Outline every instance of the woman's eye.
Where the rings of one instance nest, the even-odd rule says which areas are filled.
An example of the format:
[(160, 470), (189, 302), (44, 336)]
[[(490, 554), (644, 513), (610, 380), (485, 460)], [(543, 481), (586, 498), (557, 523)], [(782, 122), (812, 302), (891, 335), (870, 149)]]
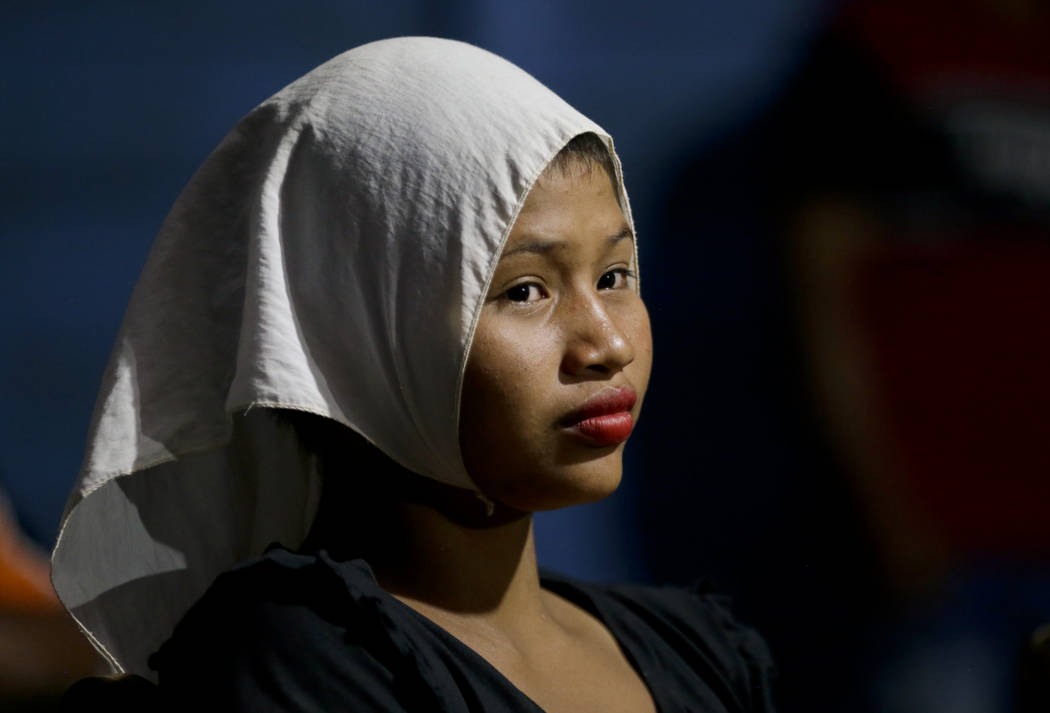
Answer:
[(607, 272), (600, 277), (597, 284), (597, 289), (618, 289), (627, 286), (627, 279), (633, 274), (625, 268), (618, 268)]
[(524, 283), (511, 288), (505, 293), (508, 300), (514, 302), (523, 303), (536, 302), (544, 296), (541, 287), (535, 283)]

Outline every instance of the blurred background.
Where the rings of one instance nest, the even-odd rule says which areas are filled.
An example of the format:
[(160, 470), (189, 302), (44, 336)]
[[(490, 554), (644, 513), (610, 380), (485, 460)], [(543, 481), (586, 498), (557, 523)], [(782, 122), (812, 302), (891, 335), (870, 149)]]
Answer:
[(441, 35), (476, 43), (519, 64), (611, 132), (617, 141), (638, 225), (643, 291), (653, 318), (657, 357), (644, 416), (628, 449), (627, 479), (618, 494), (603, 503), (540, 516), (536, 527), (542, 565), (584, 578), (686, 584), (703, 578), (734, 597), (737, 616), (764, 633), (780, 666), (777, 698), (783, 711), (1007, 713), (1050, 709), (1037, 684), (1048, 674), (1028, 652), (1050, 618), (1050, 13), (1045, 0), (716, 0), (582, 3), (547, 0), (419, 0), (184, 3), (92, 2), (4, 3), (0, 11), (0, 310), (0, 663), (0, 710), (51, 710), (64, 687), (99, 666), (57, 605), (46, 579), (46, 558), (78, 466), (95, 393), (128, 297), (159, 225), (185, 181), (241, 115), (289, 82), (338, 52), (373, 39), (406, 34)]

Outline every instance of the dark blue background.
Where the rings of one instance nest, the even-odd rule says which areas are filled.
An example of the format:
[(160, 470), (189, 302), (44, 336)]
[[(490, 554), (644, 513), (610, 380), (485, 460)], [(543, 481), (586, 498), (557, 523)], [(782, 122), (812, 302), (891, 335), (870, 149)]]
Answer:
[(831, 463), (820, 430), (806, 410), (808, 383), (784, 304), (791, 296), (771, 238), (775, 232), (755, 182), (771, 161), (751, 138), (794, 78), (837, 0), (609, 0), (599, 3), (546, 0), (302, 0), (296, 3), (102, 2), (5, 3), (0, 14), (0, 486), (12, 500), (24, 529), (45, 548), (53, 544), (65, 499), (77, 472), (95, 393), (129, 295), (159, 226), (183, 184), (238, 118), (281, 87), (337, 53), (371, 40), (398, 35), (439, 35), (473, 42), (515, 61), (609, 131), (617, 141), (638, 226), (643, 292), (654, 320), (655, 365), (644, 415), (627, 450), (627, 478), (618, 493), (602, 503), (538, 516), (537, 538), (542, 565), (587, 579), (684, 582), (705, 576), (736, 597), (738, 614), (765, 633), (784, 672), (779, 691), (784, 710), (887, 710), (877, 700), (908, 701), (899, 711), (932, 710), (924, 695), (933, 695), (945, 711), (1004, 711), (1018, 627), (1005, 621), (1010, 608), (1046, 612), (1050, 582), (1045, 573), (1003, 573), (1002, 562), (955, 572), (939, 598), (901, 605), (892, 595), (841, 464)]
[[(0, 97), (0, 206), (0, 314), (5, 333), (0, 345), (0, 482), (12, 498), (26, 530), (45, 546), (53, 543), (62, 506), (76, 473), (96, 389), (128, 296), (159, 224), (191, 173), (242, 114), (293, 79), (342, 50), (381, 37), (411, 34), (443, 35), (476, 43), (519, 64), (609, 130), (618, 142), (639, 226), (643, 283), (655, 297), (661, 274), (647, 268), (653, 255), (675, 249), (674, 236), (658, 233), (662, 197), (682, 150), (710, 142), (760, 108), (790, 72), (817, 23), (819, 0), (738, 0), (734, 2), (554, 2), (389, 0), (384, 2), (212, 3), (156, 2), (41, 2), (5, 7), (0, 18)], [(608, 503), (542, 517), (539, 541), (545, 564), (595, 578), (647, 577), (637, 543), (637, 520), (630, 495), (661, 474), (646, 472), (635, 453), (625, 491)], [(721, 276), (688, 306), (651, 303), (651, 310), (727, 311), (730, 319), (749, 317), (735, 292), (750, 290), (746, 264), (697, 267)], [(672, 339), (658, 333), (656, 367)], [(702, 453), (698, 457), (720, 462), (725, 455)], [(733, 344), (712, 345), (712, 350), (733, 351)]]

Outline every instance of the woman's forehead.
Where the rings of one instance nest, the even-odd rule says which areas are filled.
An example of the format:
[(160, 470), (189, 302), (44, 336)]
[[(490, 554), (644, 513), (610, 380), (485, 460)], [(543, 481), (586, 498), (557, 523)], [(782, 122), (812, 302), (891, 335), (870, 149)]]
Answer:
[(589, 236), (592, 240), (586, 241), (577, 236), (566, 239), (554, 239), (523, 232), (508, 241), (507, 246), (501, 258), (501, 262), (523, 256), (532, 255), (546, 256), (578, 250), (584, 247), (593, 247), (605, 253), (610, 252), (622, 244), (632, 249), (633, 231), (625, 223), (618, 232), (603, 237), (599, 235)]
[(524, 254), (550, 254), (555, 251), (575, 248), (592, 247), (603, 250), (634, 236), (621, 209), (615, 184), (605, 171), (597, 167), (576, 171), (548, 171), (532, 188), (510, 233), (501, 260)]

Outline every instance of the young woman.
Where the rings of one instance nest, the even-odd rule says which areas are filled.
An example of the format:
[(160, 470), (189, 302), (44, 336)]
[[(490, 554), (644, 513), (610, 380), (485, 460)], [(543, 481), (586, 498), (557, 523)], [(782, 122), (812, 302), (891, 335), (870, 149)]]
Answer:
[(538, 573), (530, 513), (601, 499), (620, 483), (622, 451), (644, 398), (652, 357), (648, 317), (639, 295), (634, 226), (610, 137), (514, 65), (467, 44), (428, 38), (403, 38), (367, 44), (333, 59), (292, 84), (246, 116), (195, 175), (165, 222), (129, 307), (99, 401), (80, 482), (72, 496), (53, 558), (55, 587), (94, 643), (117, 669), (159, 680), (159, 694), (170, 703), (252, 711), (771, 711), (768, 655), (759, 637), (736, 624), (716, 598), (685, 591), (592, 586)]

